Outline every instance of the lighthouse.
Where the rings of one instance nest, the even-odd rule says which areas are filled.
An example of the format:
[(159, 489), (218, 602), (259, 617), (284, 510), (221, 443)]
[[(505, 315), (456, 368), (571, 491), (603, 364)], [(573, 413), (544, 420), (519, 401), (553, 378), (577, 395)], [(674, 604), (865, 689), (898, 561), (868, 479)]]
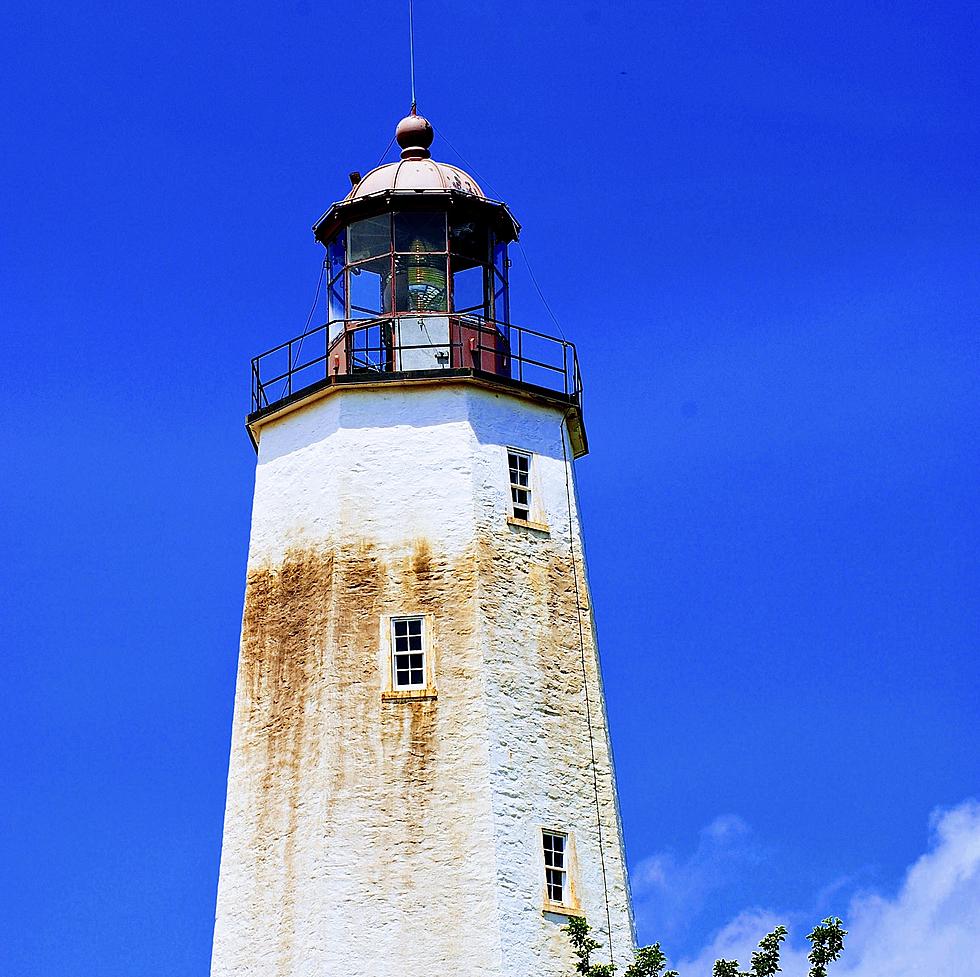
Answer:
[(588, 452), (578, 358), (570, 342), (511, 322), (508, 249), (521, 229), (505, 203), (489, 198), (471, 174), (431, 158), (432, 126), (414, 111), (396, 127), (400, 160), (351, 177), (352, 190), (315, 222), (313, 235), (325, 249), (326, 321), (255, 358), (247, 430), (258, 451), (211, 972), (221, 977), (566, 977), (574, 963), (563, 927), (571, 916), (584, 916), (618, 970), (631, 960), (633, 925), (613, 769), (572, 462)]

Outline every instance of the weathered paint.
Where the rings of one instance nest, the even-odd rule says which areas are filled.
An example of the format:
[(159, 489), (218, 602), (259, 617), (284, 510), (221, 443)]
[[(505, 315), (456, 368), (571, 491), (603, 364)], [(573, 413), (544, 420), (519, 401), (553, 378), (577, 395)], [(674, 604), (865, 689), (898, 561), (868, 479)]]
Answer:
[[(261, 429), (212, 966), (212, 975), (403, 977), (460, 974), (475, 977), (556, 977), (569, 973), (571, 960), (560, 916), (545, 912), (540, 829), (566, 829), (574, 838), (574, 896), (604, 942), (606, 923), (585, 690), (589, 693), (614, 949), (621, 968), (632, 945), (632, 926), (604, 709), (574, 496), (569, 514), (560, 410), (469, 385), (446, 383), (413, 388), (343, 388), (267, 424)], [(436, 699), (384, 700), (383, 618), (411, 612), (431, 615)], [(508, 445), (534, 452), (534, 518), (547, 532), (509, 523)], [(570, 534), (580, 574), (584, 669), (569, 541)]]

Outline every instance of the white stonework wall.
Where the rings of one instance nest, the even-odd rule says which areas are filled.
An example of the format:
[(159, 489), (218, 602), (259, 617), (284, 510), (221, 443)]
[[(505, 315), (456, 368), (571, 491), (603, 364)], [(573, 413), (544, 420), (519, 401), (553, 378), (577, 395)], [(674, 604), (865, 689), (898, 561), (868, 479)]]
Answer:
[[(464, 381), (339, 387), (261, 429), (212, 966), (212, 975), (379, 977), (564, 977), (572, 968), (562, 916), (545, 912), (541, 827), (568, 831), (574, 842), (573, 891), (598, 938), (607, 944), (606, 890), (617, 965), (627, 963), (633, 932), (606, 722), (574, 492), (570, 524), (561, 410)], [(435, 699), (385, 701), (381, 639), (385, 615), (429, 614), (435, 667)], [(533, 452), (534, 528), (510, 523), (507, 446)], [(600, 859), (592, 760), (594, 748), (605, 867)], [(577, 618), (570, 532), (578, 573), (584, 655)]]

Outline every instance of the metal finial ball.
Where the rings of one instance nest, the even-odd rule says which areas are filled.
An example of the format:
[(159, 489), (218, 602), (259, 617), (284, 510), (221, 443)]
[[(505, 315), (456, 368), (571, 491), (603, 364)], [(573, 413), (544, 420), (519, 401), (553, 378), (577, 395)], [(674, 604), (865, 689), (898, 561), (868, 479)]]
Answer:
[(401, 158), (406, 159), (424, 159), (430, 156), (429, 147), (432, 143), (434, 135), (432, 126), (423, 116), (412, 114), (402, 119), (397, 125), (395, 136), (398, 143), (401, 148)]

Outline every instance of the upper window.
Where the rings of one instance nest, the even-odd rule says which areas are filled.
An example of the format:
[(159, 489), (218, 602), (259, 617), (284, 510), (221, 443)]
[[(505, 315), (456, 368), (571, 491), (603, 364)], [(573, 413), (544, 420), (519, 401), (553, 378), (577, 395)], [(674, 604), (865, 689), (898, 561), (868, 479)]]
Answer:
[(531, 507), (531, 495), (530, 478), (531, 454), (511, 449), (508, 453), (508, 460), (513, 516), (517, 519), (529, 521)]
[(392, 631), (392, 686), (394, 690), (400, 690), (424, 688), (426, 684), (425, 652), (424, 641), (424, 617), (394, 618), (391, 623)]
[(542, 831), (542, 836), (545, 873), (547, 901), (558, 904), (566, 903), (568, 889), (567, 882), (567, 834), (549, 831)]

